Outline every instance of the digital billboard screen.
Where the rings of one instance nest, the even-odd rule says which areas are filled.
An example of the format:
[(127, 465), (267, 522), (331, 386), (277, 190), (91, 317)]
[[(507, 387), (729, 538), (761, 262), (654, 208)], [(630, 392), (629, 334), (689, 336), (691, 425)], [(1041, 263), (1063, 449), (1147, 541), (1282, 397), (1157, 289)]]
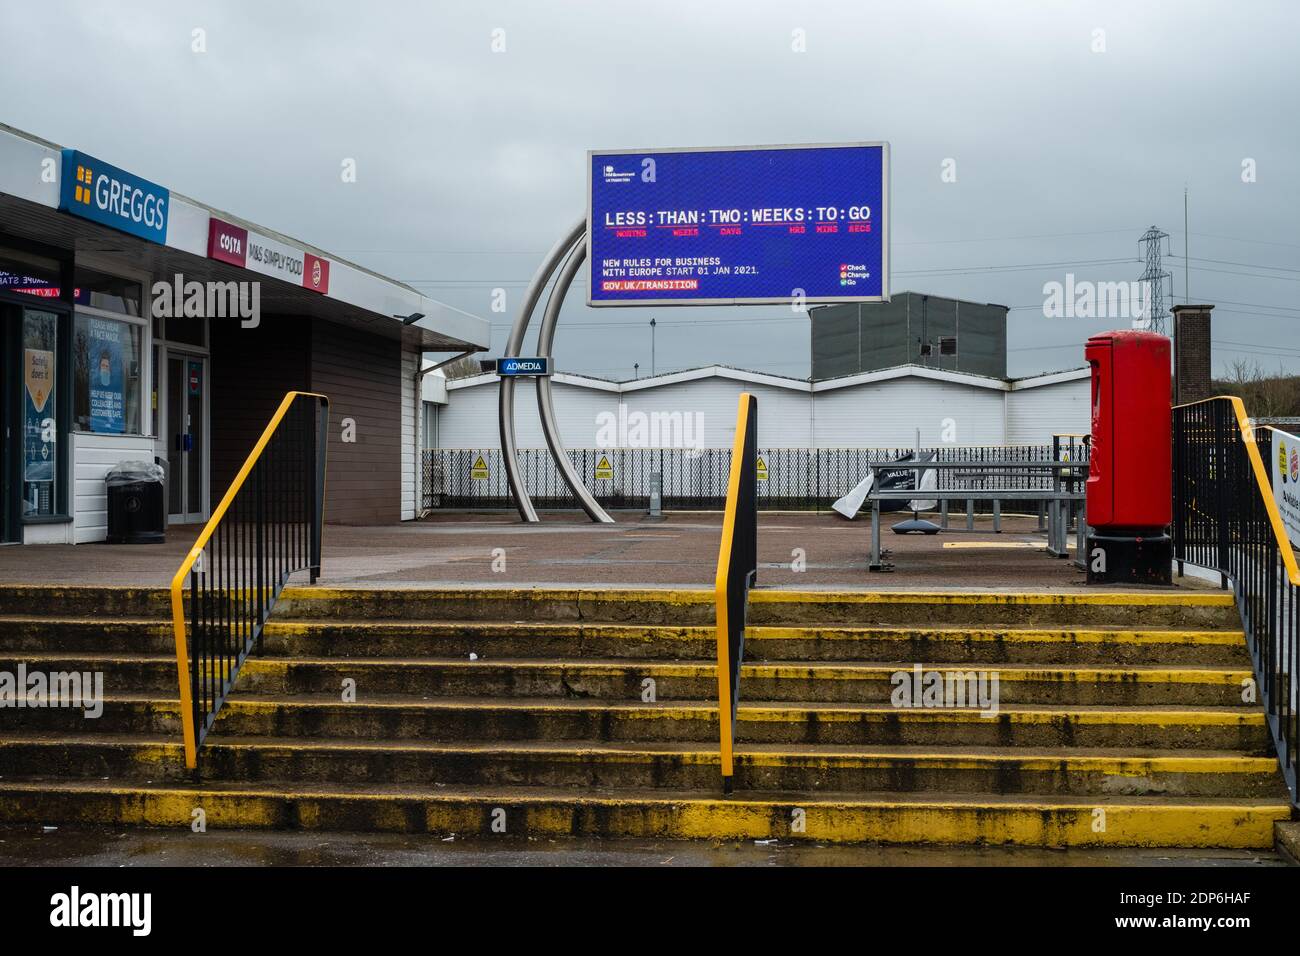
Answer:
[(888, 300), (889, 159), (887, 142), (738, 148), (588, 151), (588, 202), (589, 306), (660, 305), (771, 304), (876, 301)]

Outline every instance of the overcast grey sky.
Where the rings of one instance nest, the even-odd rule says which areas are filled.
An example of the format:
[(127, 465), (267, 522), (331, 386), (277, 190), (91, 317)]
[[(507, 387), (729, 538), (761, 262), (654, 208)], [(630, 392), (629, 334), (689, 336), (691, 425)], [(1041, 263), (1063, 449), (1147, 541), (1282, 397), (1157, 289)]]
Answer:
[[(1009, 366), (1012, 375), (1079, 366), (1087, 335), (1123, 322), (1043, 317), (1044, 282), (1138, 278), (1138, 236), (1151, 223), (1169, 231), (1175, 302), (1183, 302), (1183, 188), (1190, 189), (1190, 299), (1215, 303), (1216, 366), (1241, 358), (1300, 371), (1300, 109), (1300, 4), (1293, 2), (1043, 2), (583, 2), (90, 2), (4, 0), (5, 54), (0, 60), (0, 119), (417, 286), (437, 298), (493, 321), (493, 350), (499, 353), (520, 294), (543, 252), (584, 209), (586, 149), (884, 140), (892, 144), (892, 286), (1011, 305)], [(804, 378), (808, 373), (808, 320), (784, 308), (590, 310), (576, 286), (555, 343), (560, 368), (619, 379), (650, 362), (648, 318), (658, 317), (658, 371), (718, 362)], [(491, 312), (491, 289), (507, 288), (510, 312)], [(343, 160), (356, 160), (357, 182), (341, 181)], [(941, 181), (944, 159), (955, 159), (957, 182)], [(1256, 182), (1241, 179), (1246, 159), (1255, 160)], [(492, 52), (495, 29), (504, 29), (505, 52)], [(204, 30), (206, 52), (193, 52), (195, 29)], [(804, 31), (806, 52), (793, 50), (794, 30)]]

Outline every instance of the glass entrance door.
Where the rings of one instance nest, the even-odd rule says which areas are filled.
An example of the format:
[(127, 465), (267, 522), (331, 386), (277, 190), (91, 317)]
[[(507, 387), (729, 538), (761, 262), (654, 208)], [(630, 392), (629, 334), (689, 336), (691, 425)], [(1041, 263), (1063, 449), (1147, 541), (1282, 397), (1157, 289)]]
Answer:
[(206, 359), (201, 356), (169, 351), (167, 360), (165, 420), (168, 438), (168, 504), (169, 520), (173, 523), (190, 523), (202, 521), (207, 511), (204, 496), (206, 480), (206, 398), (207, 388)]

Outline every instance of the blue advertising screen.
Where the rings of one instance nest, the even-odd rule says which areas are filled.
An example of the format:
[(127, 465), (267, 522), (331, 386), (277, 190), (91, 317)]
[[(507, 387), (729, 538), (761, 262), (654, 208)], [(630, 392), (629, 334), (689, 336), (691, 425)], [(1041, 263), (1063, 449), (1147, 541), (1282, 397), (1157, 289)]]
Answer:
[(888, 143), (650, 151), (589, 151), (588, 241), (590, 305), (739, 304), (876, 301), (888, 298)]

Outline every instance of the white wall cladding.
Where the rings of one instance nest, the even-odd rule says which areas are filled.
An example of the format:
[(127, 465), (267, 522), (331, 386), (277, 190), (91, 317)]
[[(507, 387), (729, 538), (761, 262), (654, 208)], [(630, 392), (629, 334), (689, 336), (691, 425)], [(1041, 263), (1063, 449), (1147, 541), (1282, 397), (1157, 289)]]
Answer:
[(916, 378), (902, 378), (817, 393), (816, 447), (912, 447), (919, 427), (922, 446), (943, 444), (945, 420), (951, 419), (954, 430), (951, 443), (966, 445), (1003, 444), (1003, 392), (990, 388)]
[(1007, 394), (1007, 444), (1037, 444), (1050, 442), (1053, 434), (1068, 433), (1089, 434), (1091, 426), (1090, 403), (1090, 378), (1081, 378), (1076, 380), (1052, 383), (1025, 389), (1015, 389)]
[[(448, 391), (448, 404), (440, 414), (440, 446), (446, 448), (493, 448), (501, 446), (498, 431), (498, 378), (478, 377), (468, 388), (451, 382)], [(602, 410), (617, 413), (619, 396), (616, 391), (576, 386), (557, 381), (551, 385), (562, 439), (567, 447), (594, 447), (597, 416)], [(515, 389), (515, 416), (517, 447), (546, 447), (537, 407), (535, 384), (531, 379), (519, 379)]]
[(151, 437), (72, 433), (74, 470), (72, 496), (74, 521), (73, 532), (75, 543), (102, 541), (107, 537), (107, 496), (105, 477), (110, 469), (121, 461), (139, 461), (152, 462), (154, 458), (154, 441)]
[[(1009, 384), (1000, 380), (926, 370), (896, 370), (853, 377), (852, 382), (819, 382), (813, 391), (807, 383), (721, 368), (694, 372), (618, 384), (562, 376), (551, 384), (563, 442), (569, 448), (596, 448), (600, 413), (621, 414), (628, 420), (637, 413), (665, 415), (699, 413), (703, 448), (730, 447), (733, 438), (738, 397), (743, 390), (757, 395), (759, 403), (759, 445), (766, 447), (911, 447), (919, 427), (923, 446), (949, 441), (961, 445), (1047, 443), (1054, 432), (1087, 432), (1089, 379), (1084, 371)], [(490, 375), (448, 383), (448, 404), (440, 410), (438, 447), (488, 450), (499, 447), (497, 416), (498, 380)], [(544, 447), (533, 380), (519, 379), (516, 388), (516, 435), (519, 448)], [(955, 432), (943, 434), (949, 419)]]

